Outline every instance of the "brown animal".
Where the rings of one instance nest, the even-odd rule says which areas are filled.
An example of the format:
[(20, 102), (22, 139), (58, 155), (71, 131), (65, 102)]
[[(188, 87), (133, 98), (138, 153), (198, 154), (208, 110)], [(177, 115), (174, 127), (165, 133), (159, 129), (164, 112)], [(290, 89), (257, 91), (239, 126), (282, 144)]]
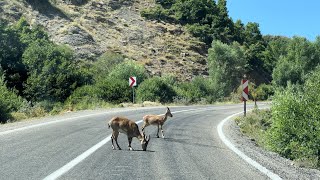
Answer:
[(132, 146), (131, 148), (131, 144), (133, 137), (135, 137), (139, 139), (141, 143), (143, 151), (146, 151), (150, 138), (150, 136), (147, 138), (144, 133), (140, 133), (138, 126), (135, 122), (124, 117), (114, 117), (109, 121), (108, 125), (109, 129), (111, 127), (113, 130), (111, 138), (113, 151), (114, 149), (115, 151), (114, 140), (115, 140), (117, 146), (120, 151), (121, 149), (117, 141), (118, 136), (120, 132), (125, 134), (127, 135), (129, 144), (128, 143), (129, 150), (133, 150)]
[(163, 128), (163, 125), (167, 119), (168, 116), (173, 117), (169, 108), (168, 106), (165, 114), (163, 115), (145, 115), (143, 118), (144, 123), (142, 127), (142, 131), (144, 132), (145, 127), (149, 126), (150, 125), (156, 125), (158, 127), (157, 134), (157, 138), (159, 138), (159, 128), (161, 129), (162, 137), (163, 139), (164, 137)]

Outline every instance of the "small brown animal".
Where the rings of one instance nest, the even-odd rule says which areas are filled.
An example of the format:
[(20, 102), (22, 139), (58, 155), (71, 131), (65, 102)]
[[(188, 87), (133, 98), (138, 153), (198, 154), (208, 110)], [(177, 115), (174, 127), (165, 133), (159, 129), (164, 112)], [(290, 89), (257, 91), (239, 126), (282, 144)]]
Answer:
[(148, 138), (147, 138), (144, 133), (140, 133), (138, 126), (135, 122), (124, 117), (114, 117), (109, 121), (108, 125), (109, 129), (111, 127), (113, 130), (111, 138), (113, 151), (114, 149), (115, 151), (114, 140), (115, 140), (117, 146), (120, 151), (121, 149), (117, 141), (118, 136), (120, 132), (125, 134), (127, 135), (129, 144), (128, 143), (129, 150), (133, 150), (132, 146), (131, 148), (131, 144), (133, 137), (135, 137), (139, 139), (141, 143), (143, 151), (146, 151), (150, 138), (150, 134)]
[(168, 106), (165, 114), (163, 115), (145, 115), (143, 118), (144, 123), (142, 127), (142, 131), (144, 132), (145, 127), (149, 126), (150, 125), (156, 125), (158, 127), (157, 134), (157, 138), (159, 138), (159, 127), (160, 127), (162, 135), (162, 138), (164, 138), (163, 128), (163, 125), (167, 119), (168, 116), (173, 117), (169, 108)]

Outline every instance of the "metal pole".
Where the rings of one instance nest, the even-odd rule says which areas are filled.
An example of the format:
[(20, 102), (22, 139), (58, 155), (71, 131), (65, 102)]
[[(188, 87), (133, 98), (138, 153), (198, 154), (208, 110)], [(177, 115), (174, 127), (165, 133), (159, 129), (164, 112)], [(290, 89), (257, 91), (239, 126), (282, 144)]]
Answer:
[(244, 100), (244, 117), (246, 117), (246, 100)]
[(134, 103), (134, 86), (132, 87), (133, 91), (133, 105)]

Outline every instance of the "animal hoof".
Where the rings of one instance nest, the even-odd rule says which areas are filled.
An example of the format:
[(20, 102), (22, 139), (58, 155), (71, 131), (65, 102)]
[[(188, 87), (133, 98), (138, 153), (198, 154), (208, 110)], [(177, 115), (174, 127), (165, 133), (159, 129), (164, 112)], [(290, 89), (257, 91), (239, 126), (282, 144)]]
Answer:
[(129, 150), (132, 151), (133, 151), (133, 148), (130, 147)]
[(159, 138), (159, 136), (156, 137)]

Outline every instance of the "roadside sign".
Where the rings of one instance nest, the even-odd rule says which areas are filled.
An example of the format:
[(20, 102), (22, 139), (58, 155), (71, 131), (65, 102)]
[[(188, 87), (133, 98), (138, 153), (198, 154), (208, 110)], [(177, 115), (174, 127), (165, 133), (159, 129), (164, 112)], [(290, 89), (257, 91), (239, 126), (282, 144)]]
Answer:
[(248, 96), (249, 92), (248, 85), (249, 81), (247, 79), (243, 79), (242, 82), (242, 99), (244, 103), (244, 116), (246, 116), (246, 101), (249, 100)]
[(129, 86), (131, 87), (136, 86), (137, 82), (136, 84), (136, 77), (131, 76), (130, 78), (129, 76)]
[(248, 85), (249, 81), (245, 79), (243, 79), (242, 82), (242, 90), (243, 88), (242, 95), (242, 100), (244, 101), (248, 101), (249, 100), (248, 96), (249, 92)]

